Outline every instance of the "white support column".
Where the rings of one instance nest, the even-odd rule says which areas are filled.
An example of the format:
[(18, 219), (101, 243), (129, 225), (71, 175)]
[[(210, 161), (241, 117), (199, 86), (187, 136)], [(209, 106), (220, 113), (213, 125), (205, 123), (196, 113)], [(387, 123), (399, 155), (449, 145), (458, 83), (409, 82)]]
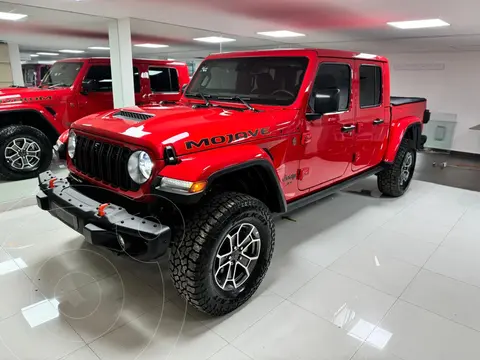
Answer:
[(10, 64), (12, 75), (13, 85), (24, 86), (24, 81), (20, 56), (19, 45), (14, 43), (8, 43), (8, 48), (9, 54)]
[(130, 18), (112, 20), (109, 24), (109, 39), (113, 87), (114, 107), (117, 108), (135, 106), (135, 99), (133, 75), (132, 47), (131, 38)]

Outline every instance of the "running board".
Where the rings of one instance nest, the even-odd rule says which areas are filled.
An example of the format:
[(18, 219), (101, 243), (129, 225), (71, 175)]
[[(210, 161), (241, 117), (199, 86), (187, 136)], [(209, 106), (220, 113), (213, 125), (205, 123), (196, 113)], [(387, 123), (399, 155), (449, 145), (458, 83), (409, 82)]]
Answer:
[(384, 169), (385, 167), (381, 165), (376, 167), (365, 171), (359, 174), (323, 189), (287, 204), (287, 211), (283, 215), (287, 214), (293, 211), (308, 205), (354, 184), (360, 180), (376, 174)]

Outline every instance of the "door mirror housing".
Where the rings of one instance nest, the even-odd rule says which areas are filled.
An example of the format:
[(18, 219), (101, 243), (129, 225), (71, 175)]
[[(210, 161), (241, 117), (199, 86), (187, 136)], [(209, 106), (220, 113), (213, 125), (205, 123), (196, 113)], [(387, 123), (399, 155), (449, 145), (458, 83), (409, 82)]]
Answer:
[(84, 95), (86, 95), (91, 92), (96, 90), (97, 86), (98, 87), (95, 81), (93, 80), (84, 80), (82, 83), (81, 93)]
[(313, 114), (308, 114), (307, 118), (312, 120), (320, 117), (325, 114), (330, 113), (339, 112), (339, 107), (340, 89), (335, 88), (333, 89), (319, 89), (312, 94), (311, 107), (313, 107)]

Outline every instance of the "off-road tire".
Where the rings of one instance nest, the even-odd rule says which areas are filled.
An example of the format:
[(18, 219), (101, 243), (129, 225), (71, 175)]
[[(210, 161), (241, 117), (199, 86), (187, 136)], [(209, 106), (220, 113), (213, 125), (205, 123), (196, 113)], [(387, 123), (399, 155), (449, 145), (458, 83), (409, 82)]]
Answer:
[[(171, 246), (170, 259), (170, 273), (174, 285), (182, 297), (188, 301), (195, 308), (210, 315), (219, 316), (229, 313), (241, 306), (254, 294), (262, 281), (268, 268), (273, 254), (275, 238), (275, 227), (270, 211), (264, 203), (253, 197), (243, 194), (231, 192), (226, 192), (212, 197), (199, 206), (185, 221), (185, 231), (177, 232)], [(250, 276), (243, 285), (233, 291), (224, 291), (215, 283), (213, 265), (218, 249), (229, 230), (240, 223), (247, 221), (254, 224), (258, 230), (261, 241), (260, 256)]]
[[(47, 170), (51, 163), (53, 154), (52, 151), (52, 145), (46, 135), (42, 132), (34, 127), (23, 125), (12, 125), (0, 129), (0, 180), (20, 180), (38, 177), (38, 174)], [(34, 169), (28, 170), (18, 170), (11, 167), (7, 162), (5, 156), (5, 149), (12, 140), (21, 137), (27, 138), (36, 142), (39, 146), (41, 150), (40, 161), (38, 165)]]
[[(377, 179), (378, 188), (382, 194), (392, 197), (400, 197), (406, 192), (411, 182), (416, 162), (416, 150), (413, 145), (411, 140), (407, 139), (403, 139), (396, 156), (393, 164), (388, 168), (379, 173)], [(406, 186), (401, 186), (400, 181), (402, 167), (405, 157), (408, 153), (412, 153), (413, 159), (413, 165), (409, 179)]]

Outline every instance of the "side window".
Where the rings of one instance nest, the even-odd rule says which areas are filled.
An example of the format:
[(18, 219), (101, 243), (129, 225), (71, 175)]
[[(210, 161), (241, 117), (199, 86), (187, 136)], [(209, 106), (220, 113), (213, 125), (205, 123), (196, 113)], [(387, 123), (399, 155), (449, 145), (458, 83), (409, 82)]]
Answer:
[(95, 87), (94, 91), (99, 92), (112, 92), (112, 79), (111, 70), (110, 66), (106, 65), (94, 65), (89, 69), (87, 74), (85, 78), (85, 81), (91, 80), (95, 83)]
[(170, 71), (171, 87), (171, 91), (176, 92), (178, 92), (180, 89), (178, 75), (177, 69), (173, 68), (170, 68), (169, 71)]
[(149, 73), (151, 88), (153, 92), (178, 92), (179, 90), (178, 74), (176, 69), (174, 68), (153, 67), (149, 67)]
[(376, 66), (364, 65), (360, 65), (360, 108), (369, 107), (373, 107), (381, 105), (382, 75), (381, 67)]
[(349, 109), (351, 88), (351, 69), (349, 65), (343, 64), (328, 63), (326, 64), (321, 64), (318, 70), (313, 91), (320, 91), (323, 89), (334, 89), (336, 88), (340, 90), (339, 97), (339, 110), (344, 111)]
[(133, 67), (134, 81), (134, 89), (135, 93), (139, 93), (141, 90), (140, 79), (140, 75), (139, 70), (137, 67)]

